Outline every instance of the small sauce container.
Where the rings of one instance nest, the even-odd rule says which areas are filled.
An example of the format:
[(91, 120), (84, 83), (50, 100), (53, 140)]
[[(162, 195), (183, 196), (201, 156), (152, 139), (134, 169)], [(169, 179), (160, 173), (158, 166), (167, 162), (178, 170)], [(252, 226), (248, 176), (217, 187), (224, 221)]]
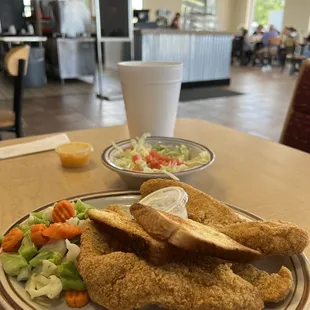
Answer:
[(169, 187), (162, 189), (158, 190), (143, 198), (139, 203), (145, 205), (150, 206), (155, 209), (176, 215), (183, 218), (188, 218), (187, 210), (186, 205), (188, 201), (188, 196), (184, 189), (180, 187)]
[(93, 146), (87, 143), (81, 142), (71, 142), (58, 146), (55, 151), (59, 154), (62, 166), (68, 168), (79, 168), (87, 166), (89, 163), (90, 155), (92, 151), (93, 153)]

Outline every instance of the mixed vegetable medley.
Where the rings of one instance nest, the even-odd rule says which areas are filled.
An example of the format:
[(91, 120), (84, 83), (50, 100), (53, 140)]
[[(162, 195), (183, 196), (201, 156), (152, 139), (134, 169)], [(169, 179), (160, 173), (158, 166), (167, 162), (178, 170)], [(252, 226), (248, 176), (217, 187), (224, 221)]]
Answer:
[(76, 266), (76, 261), (80, 251), (79, 244), (80, 240), (81, 228), (87, 216), (87, 210), (93, 207), (84, 203), (80, 200), (73, 202), (63, 200), (48, 208), (43, 211), (30, 213), (29, 217), (26, 222), (13, 228), (4, 236), (0, 237), (1, 247), (0, 259), (4, 270), (7, 275), (17, 278), (18, 281), (25, 282), (25, 289), (32, 299), (42, 296), (46, 296), (51, 299), (58, 298), (64, 290), (67, 304), (71, 307), (83, 307), (89, 302), (89, 298), (85, 284), (80, 276)]
[(114, 147), (119, 151), (118, 155), (113, 160), (115, 165), (119, 167), (127, 170), (150, 173), (163, 172), (167, 172), (172, 173), (184, 171), (197, 166), (210, 162), (210, 154), (205, 151), (198, 154), (198, 156), (191, 158), (189, 148), (183, 144), (170, 146), (160, 144), (156, 145), (151, 145), (146, 142), (146, 140), (151, 134), (144, 134), (139, 138), (131, 140), (131, 145), (124, 150), (114, 143)]

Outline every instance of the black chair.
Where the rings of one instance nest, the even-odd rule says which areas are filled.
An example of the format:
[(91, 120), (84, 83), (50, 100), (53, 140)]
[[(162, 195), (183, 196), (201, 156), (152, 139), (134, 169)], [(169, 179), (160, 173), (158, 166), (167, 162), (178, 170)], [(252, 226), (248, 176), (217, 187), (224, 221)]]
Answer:
[(232, 43), (231, 63), (232, 64), (236, 62), (237, 60), (240, 64), (241, 63), (243, 62), (244, 54), (244, 37), (242, 36), (235, 36)]
[(26, 73), (30, 50), (29, 46), (23, 46), (12, 49), (8, 54), (5, 59), (6, 69), (10, 75), (14, 77), (14, 91), (13, 106), (12, 110), (0, 110), (0, 132), (15, 132), (17, 139), (24, 136), (23, 128), (22, 111), (22, 106), (24, 87), (24, 77)]

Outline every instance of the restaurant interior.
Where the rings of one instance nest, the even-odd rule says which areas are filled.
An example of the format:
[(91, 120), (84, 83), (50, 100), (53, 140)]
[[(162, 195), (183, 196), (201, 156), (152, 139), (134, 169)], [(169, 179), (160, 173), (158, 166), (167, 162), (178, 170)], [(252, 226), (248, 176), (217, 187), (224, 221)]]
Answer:
[(191, 309), (252, 310), (267, 309), (310, 309), (310, 245), (309, 179), (310, 171), (310, 0), (0, 0), (0, 309), (53, 309), (66, 310), (73, 308), (122, 310)]

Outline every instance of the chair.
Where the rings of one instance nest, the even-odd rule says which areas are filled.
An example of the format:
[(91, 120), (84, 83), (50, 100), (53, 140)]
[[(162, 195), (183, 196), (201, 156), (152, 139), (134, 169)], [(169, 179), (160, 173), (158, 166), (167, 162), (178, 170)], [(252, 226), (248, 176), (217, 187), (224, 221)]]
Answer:
[(304, 55), (305, 49), (308, 48), (305, 44), (299, 44), (294, 51), (295, 52), (291, 54), (286, 57), (287, 60), (290, 61), (291, 65), (290, 75), (293, 75), (294, 73), (298, 73), (303, 62), (308, 59), (308, 57)]
[(241, 63), (242, 63), (244, 55), (243, 47), (244, 45), (244, 37), (242, 36), (235, 36), (232, 43), (231, 64), (232, 64), (237, 60)]
[(271, 65), (275, 62), (274, 61), (278, 59), (279, 52), (279, 48), (281, 44), (281, 38), (279, 37), (276, 37), (269, 39), (267, 48), (265, 49), (265, 53), (264, 57), (266, 63), (266, 60), (270, 66)]
[(14, 77), (14, 87), (13, 110), (0, 110), (0, 132), (15, 132), (17, 138), (24, 136), (22, 122), (22, 104), (24, 85), (24, 76), (26, 75), (30, 50), (30, 46), (21, 46), (13, 49), (6, 55), (5, 59), (5, 63), (6, 69), (10, 75)]
[(284, 144), (291, 147), (310, 153), (310, 100), (309, 102), (310, 95), (310, 60), (308, 60), (303, 63), (298, 81), (297, 82), (290, 106), (284, 126), (280, 140), (280, 143)]

